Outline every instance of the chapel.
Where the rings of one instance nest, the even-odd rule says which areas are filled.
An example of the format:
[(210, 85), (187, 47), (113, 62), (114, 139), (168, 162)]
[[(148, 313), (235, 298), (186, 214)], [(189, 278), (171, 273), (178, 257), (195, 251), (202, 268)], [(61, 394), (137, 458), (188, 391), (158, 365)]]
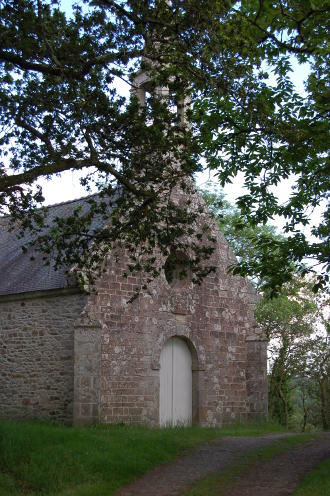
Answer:
[[(230, 247), (211, 216), (208, 221), (217, 244), (209, 262), (217, 269), (197, 285), (189, 278), (167, 277), (166, 270), (129, 304), (138, 284), (137, 275), (125, 276), (128, 261), (124, 252), (107, 258), (104, 271), (95, 282), (95, 292), (79, 284), (70, 267), (62, 266), (55, 270), (53, 264), (44, 265), (42, 254), (29, 249), (24, 253), (21, 246), (28, 246), (31, 233), (19, 238), (17, 230), (9, 230), (9, 218), (2, 217), (0, 223), (0, 418), (33, 418), (62, 421), (69, 424), (110, 423), (139, 423), (154, 426), (192, 425), (213, 426), (250, 419), (264, 419), (267, 415), (267, 342), (254, 322), (254, 312), (259, 297), (248, 280), (228, 272), (228, 266), (236, 262)], [(47, 221), (50, 227), (55, 218), (71, 216), (77, 205), (87, 209), (87, 198), (56, 204), (48, 208)], [(135, 78), (136, 93), (142, 104), (149, 78), (141, 71)], [(183, 115), (183, 103), (178, 110)], [(197, 201), (202, 201), (196, 192)]]

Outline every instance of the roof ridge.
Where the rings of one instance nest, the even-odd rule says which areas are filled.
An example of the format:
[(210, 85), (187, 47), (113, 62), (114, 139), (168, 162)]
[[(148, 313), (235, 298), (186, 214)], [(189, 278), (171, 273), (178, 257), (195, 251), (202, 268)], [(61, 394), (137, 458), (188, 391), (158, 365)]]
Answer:
[(85, 196), (84, 196), (70, 200), (68, 200), (61, 202), (53, 204), (47, 205), (43, 205), (38, 208), (50, 208), (62, 205), (69, 204), (70, 204), (91, 198), (100, 195), (100, 192), (89, 195)]
[[(85, 196), (84, 196), (70, 200), (68, 200), (61, 202), (56, 203), (47, 205), (41, 205), (35, 209), (37, 210), (46, 209), (50, 209), (59, 206), (68, 204), (72, 204), (76, 202), (81, 202), (82, 200), (86, 200), (90, 198), (95, 197), (100, 195), (100, 192), (89, 195)], [(12, 217), (9, 213), (4, 215), (0, 215), (0, 220), (3, 220)]]

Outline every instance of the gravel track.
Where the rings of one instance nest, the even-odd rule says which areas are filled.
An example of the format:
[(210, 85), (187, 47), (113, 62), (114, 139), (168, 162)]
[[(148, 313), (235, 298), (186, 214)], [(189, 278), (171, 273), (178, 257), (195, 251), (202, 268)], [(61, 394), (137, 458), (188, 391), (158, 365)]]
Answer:
[[(211, 442), (166, 465), (160, 466), (128, 486), (117, 492), (118, 496), (173, 496), (181, 494), (199, 480), (206, 477), (223, 471), (231, 465), (242, 462), (243, 457), (261, 448), (270, 446), (274, 441), (290, 434), (273, 434), (259, 437), (224, 437)], [(292, 449), (268, 462), (260, 462), (252, 465), (247, 474), (236, 480), (231, 487), (220, 494), (226, 496), (282, 496), (290, 494), (308, 470), (312, 468), (325, 458), (330, 455), (330, 433), (324, 433), (322, 437), (305, 443), (297, 448)]]
[(323, 435), (321, 439), (317, 439), (306, 443), (302, 446), (297, 447), (275, 457), (269, 461), (255, 464), (247, 474), (243, 475), (232, 485), (225, 490), (221, 492), (221, 496), (284, 496), (291, 495), (306, 473), (325, 459), (330, 457), (330, 432)]

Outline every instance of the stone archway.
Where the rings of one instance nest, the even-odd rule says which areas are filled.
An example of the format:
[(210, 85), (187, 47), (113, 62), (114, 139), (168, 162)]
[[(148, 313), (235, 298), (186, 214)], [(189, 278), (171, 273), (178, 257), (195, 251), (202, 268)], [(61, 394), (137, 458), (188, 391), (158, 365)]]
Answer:
[(178, 336), (174, 336), (166, 341), (161, 352), (160, 359), (160, 393), (159, 420), (161, 426), (191, 425), (193, 418), (193, 358), (191, 350), (186, 341)]

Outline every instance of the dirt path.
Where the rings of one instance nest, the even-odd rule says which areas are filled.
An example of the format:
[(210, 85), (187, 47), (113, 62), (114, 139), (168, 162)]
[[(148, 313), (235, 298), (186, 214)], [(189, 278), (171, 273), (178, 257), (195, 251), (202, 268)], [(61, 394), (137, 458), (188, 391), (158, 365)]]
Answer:
[[(274, 434), (260, 437), (234, 437), (222, 438), (205, 445), (181, 458), (169, 464), (158, 467), (151, 472), (120, 491), (117, 496), (173, 496), (182, 494), (187, 489), (200, 479), (224, 470), (231, 465), (242, 460), (242, 455), (250, 453), (258, 449), (271, 445), (273, 441), (281, 438), (287, 434)], [(269, 477), (265, 470), (266, 465), (262, 462), (259, 467), (253, 468), (254, 472), (249, 471), (249, 476), (237, 481), (230, 491), (225, 492), (226, 496), (280, 496), (290, 494), (290, 492), (282, 492), (287, 487), (293, 488), (307, 471), (326, 457), (330, 455), (330, 434), (324, 434), (321, 439), (314, 440), (277, 458), (273, 461), (266, 464), (270, 472)], [(278, 481), (283, 478), (281, 473), (285, 473), (282, 486)], [(274, 492), (269, 492), (268, 487), (274, 487)], [(247, 486), (244, 480), (248, 480)]]
[(330, 457), (330, 433), (322, 435), (322, 439), (316, 439), (276, 457), (272, 460), (254, 465), (248, 473), (243, 475), (230, 487), (226, 490), (221, 492), (221, 496), (286, 496), (292, 494), (298, 484), (307, 472), (323, 460)]

